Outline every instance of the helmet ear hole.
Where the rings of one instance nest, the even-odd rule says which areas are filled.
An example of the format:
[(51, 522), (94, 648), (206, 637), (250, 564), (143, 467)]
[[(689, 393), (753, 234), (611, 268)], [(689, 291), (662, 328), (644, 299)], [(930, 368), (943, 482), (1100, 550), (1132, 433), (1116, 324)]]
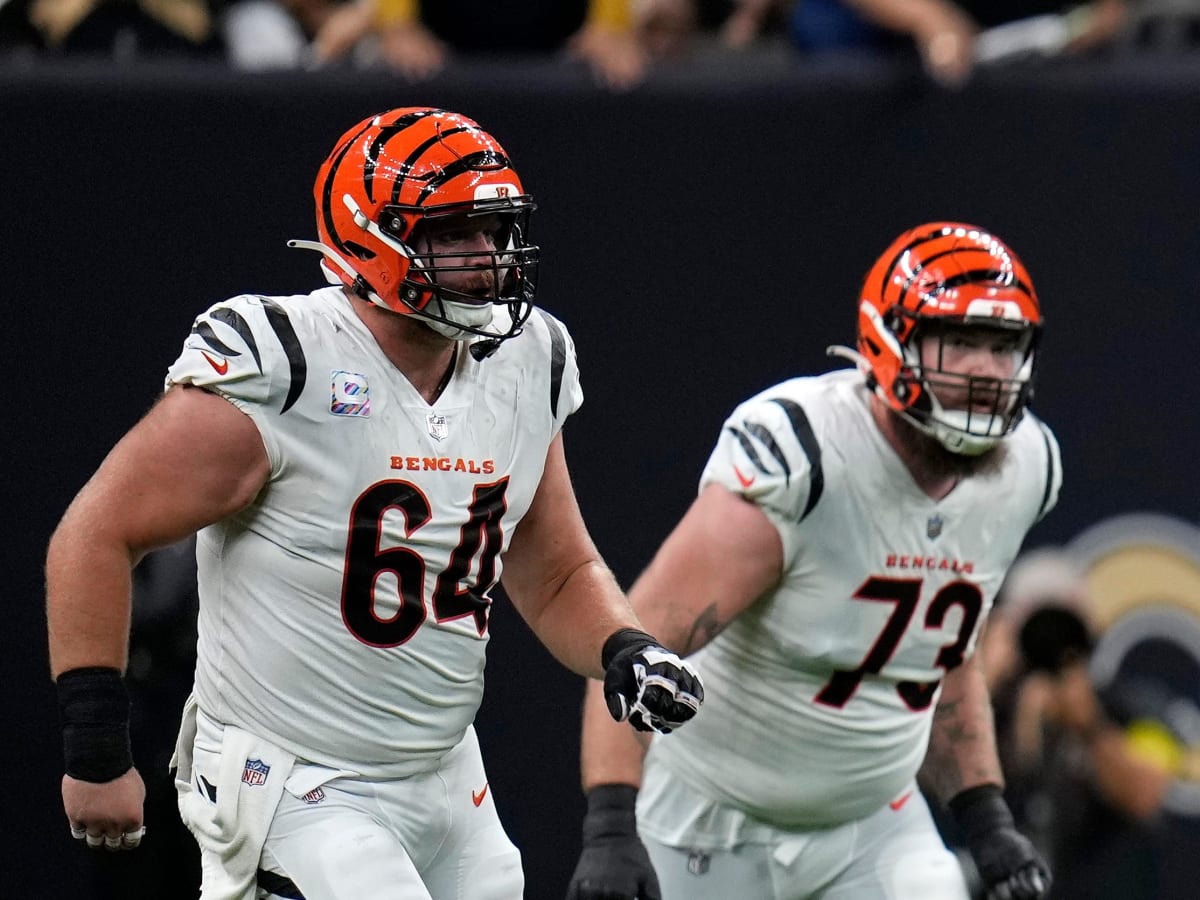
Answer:
[(367, 247), (352, 241), (345, 241), (344, 245), (348, 251), (356, 257), (363, 260), (370, 260), (376, 257), (376, 253)]

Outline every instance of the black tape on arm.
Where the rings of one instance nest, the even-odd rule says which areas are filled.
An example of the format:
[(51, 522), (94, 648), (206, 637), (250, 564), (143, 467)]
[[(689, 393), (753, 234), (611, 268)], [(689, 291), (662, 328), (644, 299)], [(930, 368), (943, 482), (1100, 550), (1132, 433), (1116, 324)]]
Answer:
[(60, 713), (63, 729), (65, 771), (70, 777), (93, 783), (104, 783), (121, 776), (133, 766), (129, 732), (130, 700), (121, 674), (117, 669), (102, 667), (85, 667), (62, 672), (56, 680)]

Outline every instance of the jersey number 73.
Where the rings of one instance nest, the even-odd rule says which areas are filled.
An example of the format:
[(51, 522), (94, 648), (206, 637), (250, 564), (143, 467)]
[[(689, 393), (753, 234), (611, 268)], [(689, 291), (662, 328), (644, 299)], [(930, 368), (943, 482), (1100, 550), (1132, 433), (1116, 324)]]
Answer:
[[(923, 582), (919, 579), (896, 579), (874, 576), (867, 579), (853, 595), (856, 600), (888, 602), (896, 605), (869, 652), (858, 667), (852, 670), (837, 670), (816, 696), (814, 701), (840, 709), (849, 701), (866, 675), (877, 675), (893, 656), (909, 626), (917, 607)], [(947, 672), (962, 664), (965, 652), (982, 609), (982, 593), (977, 586), (965, 581), (956, 581), (941, 588), (934, 597), (925, 615), (925, 629), (942, 629), (947, 612), (954, 606), (961, 606), (963, 613), (958, 634), (954, 641), (941, 647), (933, 663)], [(903, 681), (897, 684), (896, 690), (909, 707), (915, 711), (927, 709), (940, 683), (940, 679), (930, 682)]]

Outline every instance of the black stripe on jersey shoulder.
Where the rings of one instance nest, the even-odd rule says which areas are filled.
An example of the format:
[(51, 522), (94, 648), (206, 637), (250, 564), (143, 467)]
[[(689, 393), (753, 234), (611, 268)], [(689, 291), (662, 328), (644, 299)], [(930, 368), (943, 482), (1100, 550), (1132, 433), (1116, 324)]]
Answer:
[(268, 322), (279, 341), (289, 362), (290, 374), (290, 382), (287, 396), (280, 412), (285, 414), (300, 397), (306, 382), (307, 372), (307, 364), (305, 354), (287, 313), (281, 305), (265, 297), (260, 297)]
[[(261, 357), (254, 334), (245, 318), (235, 311), (227, 307), (219, 307), (210, 312), (210, 317), (234, 329), (246, 344), (256, 363), (259, 373), (262, 373)], [(197, 329), (201, 336), (212, 346), (214, 341), (224, 346), (217, 338), (211, 327), (206, 322), (201, 322)], [(241, 355), (238, 351), (226, 352), (214, 346), (217, 351), (229, 356)]]
[(790, 481), (790, 468), (782, 452), (767, 428), (752, 422), (743, 430), (733, 426), (727, 426), (727, 430), (734, 436), (751, 463), (758, 471), (768, 475), (772, 474), (761, 458), (751, 436), (762, 442), (770, 454), (782, 467), (786, 481)]
[(566, 361), (566, 338), (561, 324), (538, 307), (537, 312), (540, 318), (545, 324), (550, 337), (551, 347), (550, 398), (550, 410), (553, 417), (557, 418), (557, 410), (561, 392), (562, 382)]
[(199, 319), (192, 328), (192, 332), (202, 339), (213, 351), (225, 357), (237, 357), (241, 355), (241, 351), (236, 350), (227, 345), (217, 336), (215, 331), (209, 323)]
[(285, 876), (259, 868), (256, 874), (256, 879), (258, 888), (266, 891), (269, 895), (287, 900), (305, 900), (304, 896), (292, 880)]
[(803, 521), (819, 501), (824, 489), (824, 476), (821, 449), (809, 420), (802, 407), (796, 402), (783, 398), (776, 397), (770, 399), (782, 408), (787, 416), (793, 431), (810, 464), (810, 488), (807, 502), (799, 520)]
[[(767, 449), (782, 468), (785, 476), (785, 481), (790, 482), (791, 471), (790, 466), (783, 451), (775, 440), (773, 435), (767, 427), (759, 423), (747, 423), (746, 431), (761, 442)], [(766, 471), (755, 459), (756, 467), (765, 472)]]
[(1042, 498), (1035, 521), (1040, 521), (1047, 511), (1053, 485), (1056, 479), (1056, 460), (1051, 436), (1047, 427), (1044, 423), (1037, 421), (1041, 433), (1047, 456), (1046, 463), (1047, 467), (1045, 484)]

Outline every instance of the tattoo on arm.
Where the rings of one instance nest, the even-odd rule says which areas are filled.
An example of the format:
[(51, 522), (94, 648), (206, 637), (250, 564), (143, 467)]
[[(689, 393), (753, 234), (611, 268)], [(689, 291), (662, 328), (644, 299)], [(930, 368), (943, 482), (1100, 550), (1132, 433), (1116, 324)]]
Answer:
[(926, 758), (921, 771), (922, 783), (944, 802), (967, 786), (986, 782), (1003, 783), (995, 748), (994, 734), (991, 722), (991, 709), (985, 693), (973, 697), (943, 698), (936, 708)]
[(702, 646), (708, 642), (720, 632), (722, 626), (717, 616), (716, 604), (712, 604), (700, 613), (692, 625), (688, 635), (681, 650), (685, 655)]

